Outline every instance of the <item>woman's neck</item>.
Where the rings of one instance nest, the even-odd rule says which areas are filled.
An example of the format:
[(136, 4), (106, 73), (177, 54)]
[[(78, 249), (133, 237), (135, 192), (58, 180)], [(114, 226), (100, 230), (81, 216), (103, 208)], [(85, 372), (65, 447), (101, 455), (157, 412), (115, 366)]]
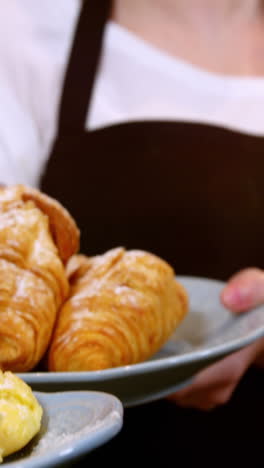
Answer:
[(158, 8), (160, 10), (167, 10), (172, 15), (182, 18), (184, 18), (195, 21), (196, 18), (205, 17), (213, 19), (214, 18), (220, 21), (232, 20), (236, 18), (248, 20), (257, 15), (262, 5), (262, 0), (153, 0), (144, 0), (141, 2), (142, 6), (145, 2), (145, 7), (150, 6)]
[(113, 10), (113, 20), (148, 42), (172, 55), (179, 57), (199, 66), (215, 72), (230, 74), (264, 74), (264, 17), (263, 12), (264, 0), (115, 0)]
[(255, 19), (259, 15), (263, 8), (263, 0), (115, 0), (114, 5), (113, 14), (117, 19), (122, 17), (123, 21), (132, 22), (136, 18), (140, 23), (147, 22), (149, 19), (154, 20), (162, 20), (162, 18), (175, 22), (199, 23), (209, 21), (221, 23), (225, 22), (242, 21), (248, 22)]

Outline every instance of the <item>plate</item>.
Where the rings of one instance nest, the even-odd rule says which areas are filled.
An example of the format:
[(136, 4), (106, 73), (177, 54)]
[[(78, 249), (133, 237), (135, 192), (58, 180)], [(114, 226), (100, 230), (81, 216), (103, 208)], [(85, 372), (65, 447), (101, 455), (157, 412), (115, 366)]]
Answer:
[(120, 401), (114, 396), (98, 392), (87, 392), (63, 392), (46, 394), (38, 392), (33, 392), (43, 408), (43, 414), (41, 428), (39, 433), (25, 448), (10, 456), (4, 459), (3, 467), (30, 468), (52, 467), (67, 463), (86, 454), (97, 447), (102, 445), (116, 435), (122, 427), (123, 419), (123, 409)]
[(233, 352), (239, 350), (264, 335), (264, 306), (256, 308), (238, 316), (234, 316), (221, 305), (219, 299), (219, 294), (225, 283), (216, 280), (194, 277), (179, 276), (178, 280), (186, 287), (190, 300), (190, 308), (189, 313), (182, 323), (161, 350), (149, 360), (137, 364), (99, 371), (85, 372), (64, 372), (60, 373), (52, 372), (34, 372), (19, 374), (22, 378), (36, 390), (45, 392), (64, 390), (90, 390), (103, 391), (117, 396), (122, 402), (125, 407), (136, 405), (148, 402), (164, 397), (188, 384), (194, 375), (200, 370)]

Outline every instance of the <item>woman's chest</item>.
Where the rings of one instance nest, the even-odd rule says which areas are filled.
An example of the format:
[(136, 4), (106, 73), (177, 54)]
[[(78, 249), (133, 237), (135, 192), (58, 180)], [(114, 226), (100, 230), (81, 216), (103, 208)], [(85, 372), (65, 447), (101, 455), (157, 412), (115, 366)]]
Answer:
[(82, 245), (85, 250), (99, 253), (110, 248), (123, 245), (129, 248), (140, 248), (154, 252), (171, 262), (181, 272), (226, 277), (237, 269), (250, 265), (264, 264), (264, 255), (260, 248), (264, 234), (263, 210), (264, 206), (263, 174), (264, 168), (264, 139), (252, 137), (210, 126), (159, 122), (147, 122), (115, 126), (99, 131), (77, 136), (66, 135), (58, 140), (43, 180), (43, 189), (63, 202), (77, 220), (82, 232)]

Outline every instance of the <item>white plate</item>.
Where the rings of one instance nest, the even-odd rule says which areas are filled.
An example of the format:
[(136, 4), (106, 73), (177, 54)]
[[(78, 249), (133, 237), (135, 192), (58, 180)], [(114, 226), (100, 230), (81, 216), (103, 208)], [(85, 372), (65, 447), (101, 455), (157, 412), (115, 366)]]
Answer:
[(34, 392), (36, 396), (43, 408), (43, 417), (40, 432), (26, 447), (15, 454), (4, 459), (3, 468), (7, 467), (22, 468), (48, 468), (67, 463), (87, 453), (106, 442), (116, 435), (122, 426), (123, 416), (123, 409), (120, 401), (111, 395), (97, 392), (65, 392), (49, 394)]
[(18, 374), (36, 390), (46, 391), (71, 390), (92, 390), (103, 391), (116, 395), (122, 402), (124, 406), (130, 406), (151, 401), (165, 396), (187, 384), (194, 375), (200, 370), (223, 357), (251, 343), (258, 338), (264, 336), (264, 305), (246, 313), (236, 316), (231, 315), (219, 302), (219, 293), (225, 284), (219, 281), (202, 278), (178, 276), (178, 280), (186, 287), (190, 298), (190, 310), (188, 315), (167, 343), (152, 359), (138, 364), (99, 371), (88, 372), (38, 373), (30, 373)]

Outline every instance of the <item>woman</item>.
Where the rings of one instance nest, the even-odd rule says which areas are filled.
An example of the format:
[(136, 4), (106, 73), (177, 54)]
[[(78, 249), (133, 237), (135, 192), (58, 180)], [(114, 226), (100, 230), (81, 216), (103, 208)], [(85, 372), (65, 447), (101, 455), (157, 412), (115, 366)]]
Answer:
[[(97, 3), (87, 0), (79, 14), (79, 2), (73, 0), (39, 3), (29, 0), (9, 0), (8, 4), (1, 8), (2, 35), (1, 39), (2, 61), (7, 60), (2, 80), (5, 103), (2, 109), (1, 175), (4, 182), (40, 183), (41, 188), (64, 203), (75, 217), (82, 231), (82, 250), (93, 255), (118, 245), (149, 250), (161, 256), (174, 266), (177, 273), (230, 280), (222, 292), (221, 299), (225, 306), (236, 313), (262, 303), (264, 299), (264, 252), (262, 245), (264, 226), (262, 216), (264, 205), (263, 174), (264, 129), (262, 115), (264, 95), (264, 63), (262, 56), (264, 41), (263, 1), (207, 0), (102, 0)], [(251, 365), (260, 364), (264, 350), (263, 339), (201, 373), (193, 384), (172, 397), (179, 405), (201, 409), (211, 409), (228, 402), (241, 379)], [(179, 418), (180, 411), (167, 402)], [(158, 415), (161, 402), (152, 408)]]

